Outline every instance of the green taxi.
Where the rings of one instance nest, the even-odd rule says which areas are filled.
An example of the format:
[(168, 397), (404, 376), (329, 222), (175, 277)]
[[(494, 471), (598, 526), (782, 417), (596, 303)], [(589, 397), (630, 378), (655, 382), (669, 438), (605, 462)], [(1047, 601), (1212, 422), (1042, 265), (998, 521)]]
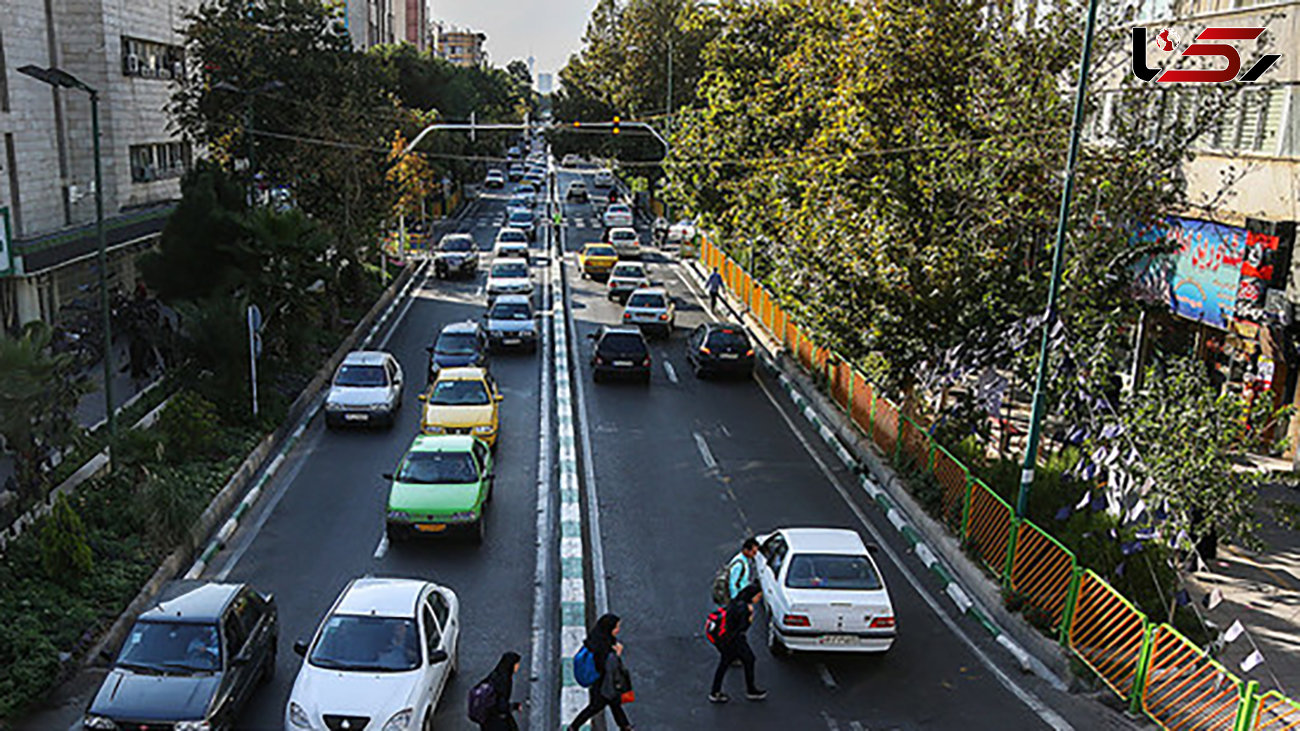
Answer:
[(393, 474), (383, 475), (391, 483), (387, 505), (386, 528), (391, 543), (419, 535), (436, 535), (450, 532), (467, 533), (475, 543), (481, 543), (484, 535), (484, 509), (491, 496), (493, 477), (493, 461), (491, 451), (483, 441), (471, 435), (418, 435), (414, 440)]

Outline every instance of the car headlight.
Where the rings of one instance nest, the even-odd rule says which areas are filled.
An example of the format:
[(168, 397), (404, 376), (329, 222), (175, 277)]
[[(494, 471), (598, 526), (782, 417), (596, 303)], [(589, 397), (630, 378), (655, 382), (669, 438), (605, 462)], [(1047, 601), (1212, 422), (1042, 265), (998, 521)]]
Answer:
[(391, 510), (387, 512), (387, 519), (391, 521), (409, 522), (411, 517), (411, 516), (404, 512), (400, 511)]
[(87, 729), (94, 729), (98, 731), (110, 731), (118, 728), (116, 724), (113, 720), (106, 717), (94, 715), (87, 715), (83, 720), (83, 727)]
[(372, 411), (382, 411), (388, 409), (388, 404), (383, 402), (369, 404), (368, 408)]
[(289, 719), (291, 724), (297, 727), (304, 728), (311, 728), (311, 722), (306, 712), (300, 705), (295, 702), (291, 701), (289, 705)]
[(436, 435), (443, 434), (445, 430), (443, 427), (435, 425), (427, 425), (427, 424), (423, 426), (423, 432), (427, 434)]
[(490, 425), (480, 425), (473, 428), (473, 432), (476, 434), (490, 434), (496, 429)]
[(477, 518), (477, 514), (473, 511), (463, 511), (447, 516), (447, 520), (451, 522), (470, 521)]
[(192, 720), (190, 721), (181, 721), (176, 723), (174, 727), (174, 731), (210, 731), (211, 727), (210, 723), (206, 720)]
[(391, 717), (384, 725), (381, 731), (406, 731), (410, 726), (414, 713), (413, 709), (408, 708), (398, 712)]
[(327, 411), (339, 411), (345, 408), (343, 404), (336, 402), (330, 401), (326, 401), (325, 407)]

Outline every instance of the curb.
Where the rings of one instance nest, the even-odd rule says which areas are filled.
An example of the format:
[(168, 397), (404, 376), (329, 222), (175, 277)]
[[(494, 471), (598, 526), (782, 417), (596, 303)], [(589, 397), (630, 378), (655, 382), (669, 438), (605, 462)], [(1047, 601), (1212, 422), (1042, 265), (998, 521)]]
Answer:
[[(1021, 670), (1039, 676), (1061, 692), (1067, 690), (1067, 684), (1040, 659), (1032, 655), (1013, 639), (990, 617), (991, 613), (982, 606), (956, 577), (956, 573), (942, 561), (910, 519), (909, 511), (899, 505), (895, 499), (867, 475), (867, 467), (857, 459), (835, 431), (817, 413), (813, 404), (782, 368), (780, 350), (763, 342), (762, 366), (777, 379), (790, 400), (844, 466), (857, 476), (859, 484), (926, 567), (938, 578), (942, 585), (942, 591), (959, 611), (975, 620), (992, 638), (1012, 656)], [(724, 291), (721, 299), (735, 316), (743, 320), (752, 320), (746, 308), (735, 306), (730, 291)], [(685, 260), (685, 268), (702, 288), (704, 280), (697, 260)], [(761, 333), (763, 341), (771, 340), (767, 332), (760, 327), (750, 326), (751, 332)]]

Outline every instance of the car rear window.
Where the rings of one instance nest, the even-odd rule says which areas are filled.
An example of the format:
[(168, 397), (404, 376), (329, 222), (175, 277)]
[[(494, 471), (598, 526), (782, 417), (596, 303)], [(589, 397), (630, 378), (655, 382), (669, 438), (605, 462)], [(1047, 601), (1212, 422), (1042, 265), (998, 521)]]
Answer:
[(514, 229), (505, 229), (500, 232), (498, 236), (498, 242), (515, 242), (526, 243), (527, 241), (526, 235), (521, 231)]
[(533, 218), (530, 212), (516, 210), (510, 214), (509, 222), (513, 224), (520, 224), (525, 225), (530, 224)]
[(530, 307), (526, 303), (504, 302), (497, 302), (491, 309), (489, 313), (489, 319), (496, 320), (527, 320), (531, 319), (532, 315)]
[(664, 308), (666, 305), (664, 296), (658, 294), (644, 293), (632, 294), (627, 303), (627, 307), (652, 308)]
[(644, 341), (640, 336), (630, 333), (615, 333), (606, 335), (600, 342), (600, 350), (612, 355), (641, 356), (645, 355), (647, 351)]
[(335, 386), (356, 387), (381, 387), (387, 385), (387, 378), (384, 368), (379, 365), (354, 365), (344, 364), (339, 369), (334, 382)]
[(499, 278), (522, 278), (528, 276), (528, 269), (525, 264), (516, 262), (494, 264), (491, 271), (491, 276)]
[(882, 584), (870, 560), (865, 556), (834, 554), (796, 554), (791, 560), (785, 583), (786, 587), (798, 589), (871, 590), (881, 589)]
[(478, 340), (472, 333), (456, 332), (454, 333), (443, 333), (439, 336), (435, 348), (435, 353), (446, 355), (471, 355), (477, 352)]
[(473, 250), (473, 244), (472, 240), (464, 238), (449, 238), (442, 241), (440, 247), (440, 251), (453, 252), (467, 252)]
[(639, 265), (634, 264), (630, 265), (620, 265), (616, 266), (612, 273), (614, 277), (637, 278), (645, 278), (645, 273), (644, 268)]
[(619, 213), (621, 214), (630, 213), (630, 210), (628, 206), (624, 204), (613, 204), (608, 207), (607, 211), (611, 213)]
[(612, 257), (617, 255), (615, 251), (611, 247), (605, 246), (599, 246), (595, 247), (589, 247), (587, 250), (587, 256), (608, 257)]
[(478, 481), (478, 473), (471, 455), (467, 452), (410, 452), (403, 462), (396, 476), (398, 482), (418, 484), (466, 484)]
[(611, 239), (617, 241), (623, 241), (636, 240), (637, 236), (634, 231), (616, 230), (611, 233)]
[(712, 331), (707, 340), (708, 346), (712, 348), (728, 348), (749, 349), (749, 340), (742, 330), (730, 329), (721, 329)]

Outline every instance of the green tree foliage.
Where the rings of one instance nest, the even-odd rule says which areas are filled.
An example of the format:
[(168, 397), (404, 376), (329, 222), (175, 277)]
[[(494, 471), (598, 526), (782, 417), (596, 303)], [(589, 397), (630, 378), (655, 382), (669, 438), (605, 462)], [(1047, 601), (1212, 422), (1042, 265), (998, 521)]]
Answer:
[(174, 395), (159, 418), (156, 429), (160, 434), (166, 455), (174, 462), (207, 458), (212, 456), (218, 433), (219, 416), (213, 403), (198, 394), (188, 390), (183, 390)]
[(14, 451), (16, 474), (22, 505), (44, 496), (50, 487), (41, 466), (50, 451), (60, 451), (70, 445), (79, 430), (75, 420), (75, 410), (81, 396), (88, 391), (88, 379), (81, 373), (74, 357), (69, 354), (52, 354), (49, 349), (51, 334), (48, 326), (39, 321), (27, 325), (17, 338), (0, 333), (0, 398), (0, 432), (9, 448)]
[(60, 495), (55, 501), (49, 515), (42, 521), (40, 531), (40, 542), (42, 566), (47, 577), (59, 583), (73, 583), (82, 576), (90, 572), (94, 564), (92, 552), (86, 541), (85, 525), (66, 496)]

